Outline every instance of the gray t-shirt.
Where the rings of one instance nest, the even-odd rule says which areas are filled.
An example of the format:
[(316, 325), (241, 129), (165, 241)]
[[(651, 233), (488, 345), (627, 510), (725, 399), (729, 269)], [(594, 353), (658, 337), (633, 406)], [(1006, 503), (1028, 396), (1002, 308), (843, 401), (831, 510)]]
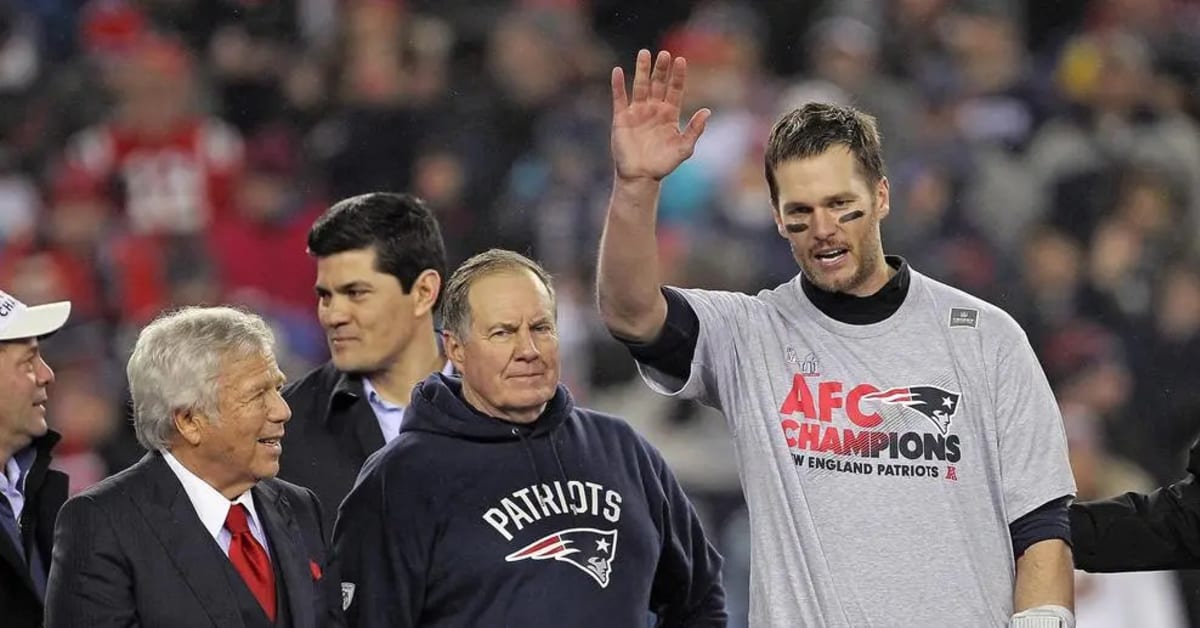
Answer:
[(644, 379), (660, 393), (696, 399), (723, 412), (733, 433), (752, 530), (750, 625), (755, 626), (854, 627), (1005, 627), (1012, 611), (1015, 562), (1008, 525), (1043, 504), (1075, 492), (1060, 414), (1053, 394), (1022, 329), (1001, 309), (912, 271), (908, 295), (899, 310), (881, 323), (848, 325), (822, 314), (803, 293), (799, 278), (757, 296), (706, 290), (680, 290), (698, 314), (701, 332), (687, 382), (640, 364)]

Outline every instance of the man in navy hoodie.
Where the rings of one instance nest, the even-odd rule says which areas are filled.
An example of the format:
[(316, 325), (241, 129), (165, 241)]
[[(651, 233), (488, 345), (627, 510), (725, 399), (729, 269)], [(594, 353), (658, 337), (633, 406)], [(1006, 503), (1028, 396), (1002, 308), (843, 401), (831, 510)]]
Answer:
[(446, 349), (462, 380), (436, 373), (417, 385), (399, 437), (368, 460), (339, 513), (334, 539), (342, 564), (342, 592), (351, 627), (559, 626), (612, 628), (645, 625), (647, 610), (656, 614), (659, 626), (725, 627), (724, 592), (720, 577), (721, 557), (707, 540), (694, 509), (658, 452), (620, 419), (577, 407), (559, 379), (555, 294), (549, 275), (536, 263), (516, 253), (492, 249), (465, 262), (449, 280), (443, 302)]

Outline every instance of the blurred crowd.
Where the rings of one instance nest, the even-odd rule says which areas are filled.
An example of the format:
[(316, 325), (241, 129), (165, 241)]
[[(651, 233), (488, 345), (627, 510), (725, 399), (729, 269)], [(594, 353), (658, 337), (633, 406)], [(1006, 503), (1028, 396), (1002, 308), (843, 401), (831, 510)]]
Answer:
[[(673, 284), (753, 291), (789, 279), (798, 270), (772, 224), (761, 154), (768, 129), (778, 114), (812, 100), (852, 103), (879, 117), (891, 183), (893, 212), (885, 222), (884, 246), (923, 272), (1007, 308), (1027, 330), (1062, 404), (1081, 500), (1149, 487), (1181, 476), (1187, 445), (1200, 430), (1200, 3), (1192, 0), (832, 0), (826, 1), (555, 0), (1, 0), (0, 5), (0, 285), (28, 303), (71, 299), (72, 325), (44, 347), (58, 375), (50, 421), (65, 437), (58, 457), (78, 491), (140, 457), (126, 418), (123, 365), (135, 332), (164, 308), (187, 303), (238, 302), (266, 315), (282, 340), (281, 363), (292, 378), (327, 358), (311, 289), (316, 270), (303, 245), (310, 222), (333, 200), (372, 190), (411, 190), (438, 211), (452, 264), (490, 245), (530, 252), (558, 281), (565, 378), (588, 404), (626, 415), (662, 449), (723, 540), (734, 615), (744, 596), (746, 522), (731, 451), (719, 418), (694, 405), (656, 398), (634, 379), (632, 362), (597, 321), (591, 289), (598, 238), (610, 186), (608, 75), (612, 65), (630, 66), (637, 48), (666, 49), (689, 60), (688, 112), (705, 105), (715, 112), (694, 156), (666, 181), (660, 215), (660, 248)], [(1079, 626), (1187, 626), (1200, 612), (1200, 580), (1188, 574), (1079, 577)]]

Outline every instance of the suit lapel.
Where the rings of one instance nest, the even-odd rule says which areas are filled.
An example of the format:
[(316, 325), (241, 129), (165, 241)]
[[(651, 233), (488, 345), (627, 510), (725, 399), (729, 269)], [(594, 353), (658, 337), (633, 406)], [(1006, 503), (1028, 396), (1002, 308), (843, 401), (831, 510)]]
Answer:
[(293, 628), (316, 628), (311, 603), (315, 594), (310, 562), (302, 535), (287, 497), (268, 481), (262, 481), (252, 489), (257, 511), (262, 519), (269, 541), (272, 557), (277, 563), (284, 580), (287, 601), (290, 609)]
[[(358, 376), (350, 376), (342, 372), (330, 398), (330, 406), (327, 416), (334, 421), (347, 422), (352, 426), (352, 435), (360, 448), (363, 461), (372, 454), (383, 447), (385, 443), (379, 423), (366, 397), (361, 380)], [(334, 418), (333, 414), (344, 415), (344, 418)], [(337, 505), (328, 506), (336, 509)]]
[(362, 450), (364, 460), (372, 454), (382, 448), (385, 444), (381, 428), (377, 418), (370, 406), (369, 402), (363, 397), (348, 410), (352, 413), (357, 438)]
[(195, 509), (179, 482), (160, 454), (150, 453), (137, 464), (149, 479), (147, 486), (149, 495), (144, 499), (137, 495), (132, 500), (150, 523), (150, 528), (161, 542), (182, 578), (200, 602), (215, 627), (245, 627), (236, 602), (236, 597), (220, 560), (228, 560), (200, 521)]
[(20, 580), (29, 591), (37, 593), (30, 575), (30, 569), (21, 556), (7, 533), (0, 531), (0, 557), (9, 567), (13, 572), (20, 575)]

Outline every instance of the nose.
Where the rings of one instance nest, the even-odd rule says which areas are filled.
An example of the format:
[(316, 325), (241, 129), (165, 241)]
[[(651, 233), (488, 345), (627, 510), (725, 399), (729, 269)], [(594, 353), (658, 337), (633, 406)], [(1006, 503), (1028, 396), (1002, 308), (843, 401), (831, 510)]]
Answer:
[(527, 329), (523, 329), (518, 332), (518, 336), (515, 351), (515, 357), (520, 360), (529, 361), (536, 359), (540, 356), (540, 351), (531, 332)]
[(327, 300), (323, 300), (320, 304), (318, 310), (318, 317), (322, 325), (327, 328), (335, 328), (343, 325), (349, 322), (350, 316), (344, 300), (335, 295)]
[(837, 218), (834, 213), (827, 210), (818, 208), (813, 211), (810, 223), (813, 237), (819, 240), (825, 240), (834, 236), (838, 228)]
[(285, 423), (289, 421), (292, 415), (292, 412), (289, 405), (279, 392), (274, 393), (275, 403), (272, 407), (268, 416), (269, 420), (276, 423)]
[(55, 382), (55, 376), (54, 372), (46, 362), (44, 359), (39, 356), (37, 360), (36, 375), (38, 385), (45, 387)]

